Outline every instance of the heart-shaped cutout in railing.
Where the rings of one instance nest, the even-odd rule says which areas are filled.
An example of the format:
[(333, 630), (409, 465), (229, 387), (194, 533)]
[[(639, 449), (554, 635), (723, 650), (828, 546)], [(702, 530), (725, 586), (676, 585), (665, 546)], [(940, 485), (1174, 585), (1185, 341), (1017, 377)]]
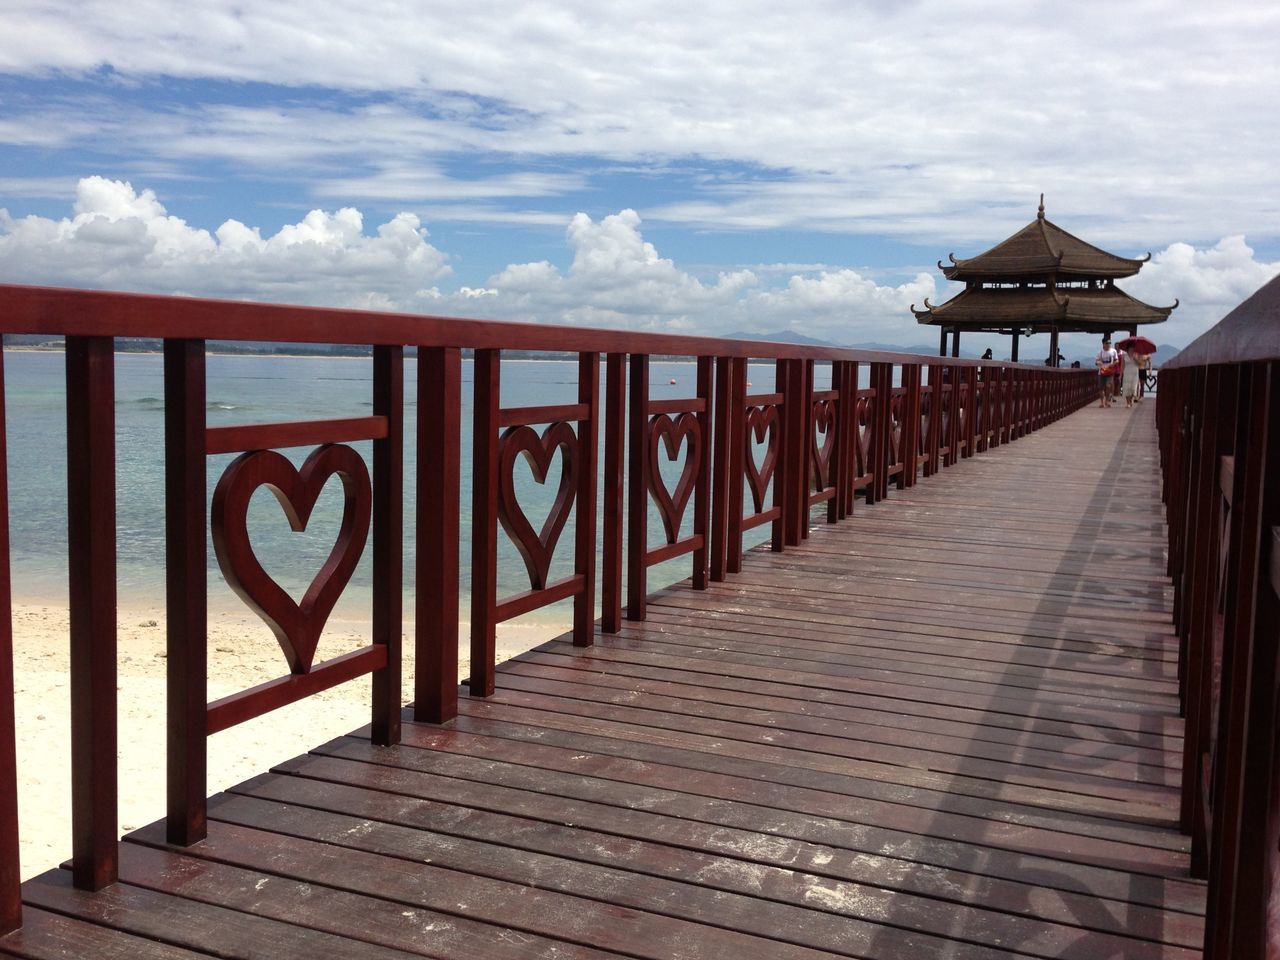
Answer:
[[(578, 465), (578, 438), (569, 422), (559, 421), (551, 424), (540, 434), (530, 425), (511, 427), (502, 434), (498, 470), (498, 519), (525, 562), (532, 590), (546, 588), (552, 555), (571, 511), (576, 494)], [(545, 484), (552, 460), (557, 450), (563, 450), (563, 464), (555, 499), (540, 530), (536, 532), (519, 502), (515, 487), (514, 467), (517, 458), (524, 457), (536, 483)]]
[(862, 397), (856, 400), (855, 438), (856, 448), (855, 452), (857, 461), (856, 474), (860, 477), (867, 475), (871, 471), (870, 456), (871, 428), (870, 398)]
[[(745, 450), (744, 464), (755, 513), (764, 511), (764, 502), (768, 487), (776, 468), (778, 449), (779, 416), (777, 406), (771, 405), (747, 408), (745, 419), (747, 431), (744, 438)], [(755, 461), (754, 451), (755, 443), (766, 444), (763, 456), (759, 464)], [(756, 443), (752, 442), (753, 435)]]
[(925, 455), (928, 451), (929, 425), (932, 407), (932, 391), (926, 387), (920, 394), (920, 425), (918, 439), (918, 454)]
[(823, 491), (829, 484), (830, 464), (836, 438), (836, 412), (835, 403), (831, 400), (820, 400), (813, 403), (813, 426), (811, 442), (811, 457), (813, 468), (813, 480), (816, 491)]
[[(650, 420), (649, 429), (648, 487), (658, 507), (668, 542), (673, 544), (677, 542), (684, 512), (694, 489), (702, 455), (702, 432), (697, 417), (686, 411), (673, 419), (665, 414), (656, 415)], [(658, 450), (660, 442), (664, 447), (669, 461), (674, 462), (678, 459), (681, 447), (687, 445), (685, 462), (673, 491), (669, 491), (662, 477), (658, 460)]]
[[(348, 445), (324, 445), (313, 452), (299, 469), (277, 451), (259, 450), (242, 454), (228, 466), (215, 488), (211, 511), (211, 533), (219, 566), (231, 589), (272, 628), (293, 674), (309, 673), (321, 632), (337, 600), (348, 583), (366, 543), (370, 523), (372, 499), (369, 475), (362, 457)], [(262, 567), (249, 541), (246, 513), (255, 490), (264, 486), (274, 494), (294, 531), (304, 531), (321, 490), (335, 474), (341, 480), (344, 496), (343, 516), (333, 549), (298, 603)]]
[(891, 398), (890, 405), (890, 422), (891, 462), (896, 464), (903, 461), (905, 452), (902, 448), (903, 422), (902, 416), (903, 400), (902, 395), (896, 395)]

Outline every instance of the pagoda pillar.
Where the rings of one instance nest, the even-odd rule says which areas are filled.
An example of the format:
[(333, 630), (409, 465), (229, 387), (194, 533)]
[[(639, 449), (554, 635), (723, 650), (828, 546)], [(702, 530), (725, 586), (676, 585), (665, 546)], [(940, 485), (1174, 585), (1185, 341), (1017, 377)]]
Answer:
[(959, 357), (960, 327), (955, 327), (953, 330), (953, 334), (951, 355), (954, 359)]
[(1056, 324), (1051, 327), (1050, 336), (1050, 350), (1049, 355), (1050, 361), (1049, 366), (1055, 368), (1059, 366), (1058, 358), (1059, 356), (1059, 330)]
[(1018, 362), (1019, 356), (1019, 341), (1021, 332), (1020, 328), (1015, 327), (1012, 332), (1011, 353), (1011, 362)]
[(946, 326), (940, 326), (940, 342), (939, 357), (945, 357), (947, 352), (947, 346), (948, 332)]

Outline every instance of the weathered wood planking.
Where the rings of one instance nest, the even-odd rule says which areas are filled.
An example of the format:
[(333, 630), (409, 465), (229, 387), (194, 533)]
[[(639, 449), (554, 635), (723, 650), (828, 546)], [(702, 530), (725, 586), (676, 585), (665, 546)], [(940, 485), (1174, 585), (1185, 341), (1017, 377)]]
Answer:
[(26, 925), (0, 945), (11, 956), (245, 957), (672, 958), (958, 957), (1197, 958), (1203, 933), (1204, 885), (1188, 878), (1188, 842), (1176, 831), (1181, 735), (1150, 406), (1132, 411), (1090, 409), (867, 507), (839, 525), (814, 524), (806, 543), (783, 554), (750, 551), (741, 576), (696, 595), (680, 584), (648, 598), (649, 618), (582, 649), (563, 638), (499, 666), (493, 698), (460, 697), (458, 719), (439, 727), (405, 720), (401, 746), (372, 746), (365, 731), (332, 742), (209, 800), (209, 840), (186, 849), (168, 845), (162, 824), (136, 831), (121, 848), (119, 883), (93, 895), (75, 890), (60, 870), (26, 884)]

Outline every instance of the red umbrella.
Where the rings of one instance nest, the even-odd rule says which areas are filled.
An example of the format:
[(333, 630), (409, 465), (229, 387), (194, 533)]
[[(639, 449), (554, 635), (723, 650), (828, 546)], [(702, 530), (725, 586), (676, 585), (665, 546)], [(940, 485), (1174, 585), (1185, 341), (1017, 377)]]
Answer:
[(1122, 351), (1132, 351), (1141, 354), (1149, 355), (1157, 352), (1157, 348), (1156, 344), (1146, 337), (1139, 335), (1132, 335), (1121, 340), (1116, 344), (1116, 348)]

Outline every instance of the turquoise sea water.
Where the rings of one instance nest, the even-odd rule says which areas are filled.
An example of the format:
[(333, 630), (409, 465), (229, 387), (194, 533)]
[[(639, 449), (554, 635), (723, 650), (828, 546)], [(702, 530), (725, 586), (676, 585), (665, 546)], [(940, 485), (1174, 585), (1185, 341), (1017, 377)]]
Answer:
[[(65, 602), (67, 586), (65, 357), (59, 352), (5, 351), (12, 574), (14, 597)], [(161, 606), (164, 598), (164, 491), (162, 357), (151, 354), (116, 355), (117, 524), (118, 590), (123, 605)], [(295, 358), (256, 356), (209, 356), (207, 368), (208, 424), (212, 425), (366, 416), (371, 412), (371, 360), (363, 358)], [(343, 507), (336, 479), (323, 490), (305, 532), (293, 533), (274, 498), (262, 488), (254, 495), (249, 514), (250, 537), (265, 569), (298, 599), (331, 548)], [(573, 361), (505, 361), (502, 367), (502, 404), (507, 407), (575, 402), (577, 367)], [(406, 360), (405, 528), (406, 617), (412, 614), (415, 495), (416, 361)], [(463, 619), (469, 619), (472, 368), (468, 361), (463, 368), (463, 394), (460, 563)], [(652, 363), (651, 392), (655, 398), (692, 396), (696, 388), (693, 363)], [(518, 463), (516, 477), (521, 502), (535, 529), (540, 527), (559, 478), (558, 465), (542, 486)], [(358, 621), (369, 617), (370, 564), (367, 550), (334, 616)], [(529, 589), (522, 560), (499, 529), (499, 596)], [(239, 611), (242, 604), (221, 578), (211, 544), (208, 550), (210, 610)], [(567, 575), (572, 569), (573, 521), (561, 535), (551, 578)], [(689, 576), (688, 558), (651, 569), (650, 589)], [(751, 366), (754, 392), (772, 390), (772, 366)], [(209, 496), (233, 455), (209, 457)], [(526, 617), (565, 623), (570, 614), (567, 602)], [(659, 544), (664, 534), (652, 509), (649, 542)], [(674, 476), (683, 464), (663, 460), (664, 473)], [(309, 449), (281, 451), (300, 464)], [(370, 443), (354, 444), (371, 465)], [(691, 530), (693, 507), (689, 507), (684, 534)], [(767, 527), (752, 533), (763, 540)]]

